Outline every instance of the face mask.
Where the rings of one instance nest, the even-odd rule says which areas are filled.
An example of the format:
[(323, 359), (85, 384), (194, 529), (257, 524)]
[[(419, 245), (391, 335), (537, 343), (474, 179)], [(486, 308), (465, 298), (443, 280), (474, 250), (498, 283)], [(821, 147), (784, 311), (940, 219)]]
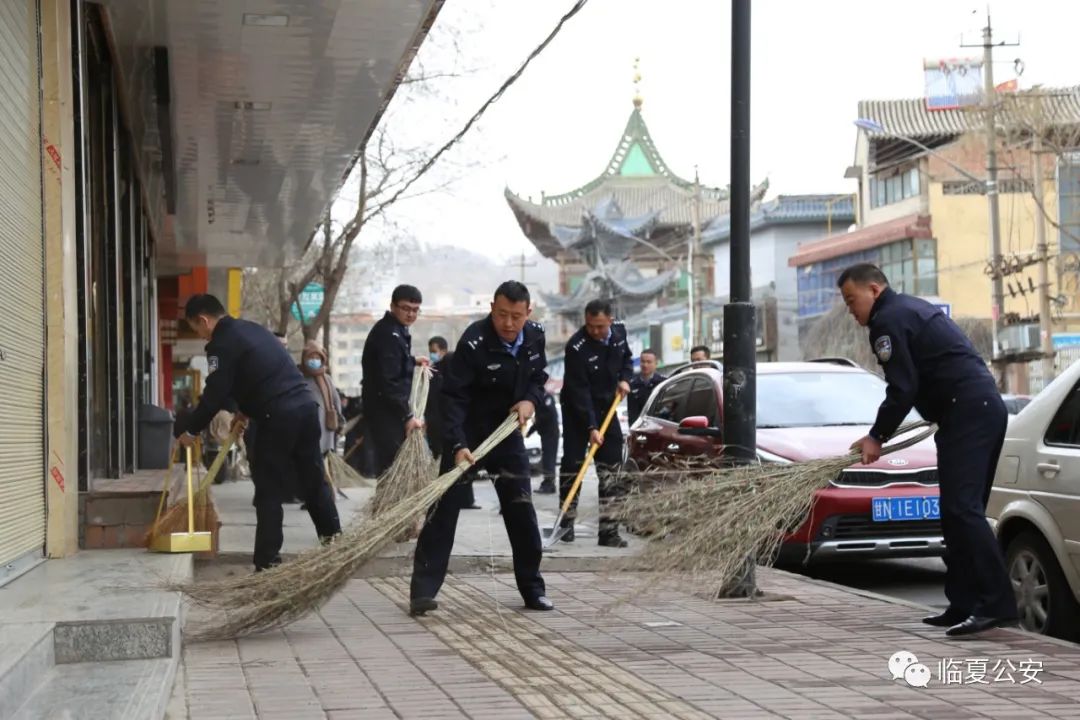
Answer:
[(440, 357), (439, 353), (435, 352), (430, 352), (429, 355), (430, 360), (433, 364), (439, 362), (441, 358)]
[(318, 370), (323, 367), (323, 363), (321, 359), (322, 358), (314, 357), (306, 360), (305, 363), (307, 368), (311, 370)]

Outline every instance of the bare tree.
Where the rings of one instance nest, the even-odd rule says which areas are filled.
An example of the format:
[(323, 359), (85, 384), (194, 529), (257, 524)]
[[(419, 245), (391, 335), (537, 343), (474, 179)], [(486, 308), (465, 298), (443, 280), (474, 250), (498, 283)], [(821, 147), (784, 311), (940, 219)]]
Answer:
[[(881, 374), (880, 368), (871, 348), (867, 329), (858, 325), (843, 304), (837, 304), (810, 327), (803, 338), (802, 347), (804, 357), (847, 357), (865, 369)], [(973, 318), (960, 317), (953, 320), (972, 342), (981, 357), (988, 361), (992, 352), (991, 330), (989, 321)]]

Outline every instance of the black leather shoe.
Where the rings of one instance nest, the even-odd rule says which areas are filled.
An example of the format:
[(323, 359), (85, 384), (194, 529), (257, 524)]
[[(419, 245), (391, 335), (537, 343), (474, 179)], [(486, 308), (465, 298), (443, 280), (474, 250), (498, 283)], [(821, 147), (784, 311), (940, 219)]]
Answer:
[(545, 596), (539, 596), (525, 601), (525, 605), (528, 609), (536, 611), (550, 611), (554, 610), (554, 604)]
[(955, 612), (947, 610), (939, 615), (928, 616), (921, 619), (923, 623), (934, 627), (943, 627), (947, 628), (963, 621), (969, 616), (965, 613)]
[(598, 544), (601, 546), (617, 548), (624, 548), (628, 546), (628, 542), (617, 533), (610, 533), (612, 534), (601, 535), (598, 540)]
[(538, 494), (554, 494), (556, 490), (554, 483), (546, 480), (542, 481), (540, 485), (535, 492)]
[(565, 531), (559, 539), (563, 542), (575, 542), (575, 532), (573, 526), (570, 526), (565, 529)]
[(427, 612), (436, 610), (438, 607), (438, 602), (431, 598), (422, 597), (420, 598), (414, 598), (410, 600), (409, 616), (424, 616)]
[(983, 617), (972, 615), (958, 624), (954, 625), (946, 630), (946, 635), (952, 637), (966, 636), (986, 631), (994, 628), (1014, 626), (1017, 622), (1017, 618), (1003, 618)]

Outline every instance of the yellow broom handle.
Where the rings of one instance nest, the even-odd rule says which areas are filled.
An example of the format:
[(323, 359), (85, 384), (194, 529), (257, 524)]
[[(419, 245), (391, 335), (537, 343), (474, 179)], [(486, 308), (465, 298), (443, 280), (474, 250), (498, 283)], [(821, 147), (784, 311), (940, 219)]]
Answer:
[[(579, 489), (585, 474), (599, 446), (595, 443), (591, 443), (586, 456), (568, 493), (560, 511), (564, 515), (568, 512), (569, 508)], [(620, 394), (616, 391), (613, 401), (599, 429), (599, 434), (603, 437), (606, 432), (622, 398)]]
[(173, 466), (175, 461), (179, 454), (180, 445), (178, 443), (175, 448), (170, 452), (168, 461), (166, 478), (159, 502), (154, 523), (154, 527), (160, 519), (171, 482)]
[(188, 535), (194, 535), (194, 504), (192, 474), (192, 448), (186, 447), (187, 471), (187, 498), (188, 520)]

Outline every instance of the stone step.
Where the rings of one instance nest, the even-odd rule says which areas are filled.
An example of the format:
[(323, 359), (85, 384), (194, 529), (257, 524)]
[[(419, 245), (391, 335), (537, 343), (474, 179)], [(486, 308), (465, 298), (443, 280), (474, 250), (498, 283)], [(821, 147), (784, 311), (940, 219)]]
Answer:
[(0, 625), (0, 718), (11, 718), (35, 691), (48, 671), (53, 667), (54, 658), (51, 623), (29, 623), (14, 625)]
[(172, 692), (172, 682), (175, 675), (175, 659), (163, 658), (146, 660), (134, 660), (56, 665), (45, 674), (39, 687), (14, 715), (3, 715), (14, 720), (155, 720), (163, 717)]
[(0, 717), (70, 720), (74, 718), (136, 718), (140, 720), (162, 718), (180, 656), (183, 608), (179, 594), (161, 589), (165, 583), (190, 580), (194, 569), (191, 555), (153, 555), (143, 550), (85, 551), (69, 558), (47, 561), (0, 589)]

